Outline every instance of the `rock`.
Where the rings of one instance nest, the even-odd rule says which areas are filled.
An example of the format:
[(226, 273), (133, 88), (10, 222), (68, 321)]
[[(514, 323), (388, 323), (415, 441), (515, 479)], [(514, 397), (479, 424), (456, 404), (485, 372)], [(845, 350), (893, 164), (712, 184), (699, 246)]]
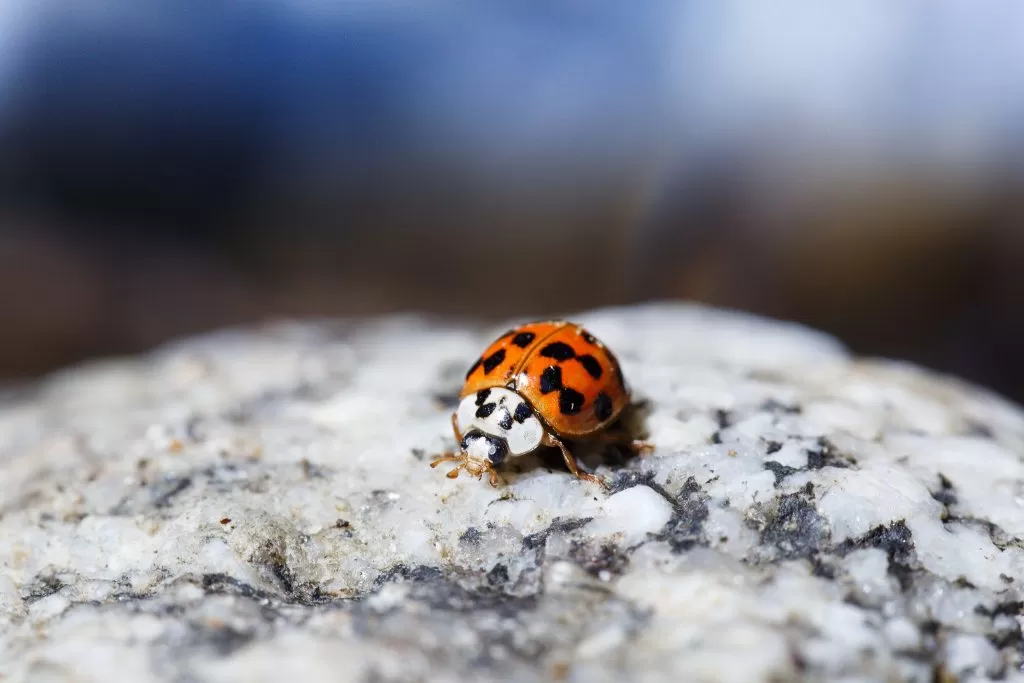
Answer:
[(219, 333), (170, 345), (142, 358), (108, 361), (71, 369), (5, 395), (0, 415), (0, 673), (4, 681), (418, 681), (544, 681), (988, 680), (1015, 676), (1021, 667), (1024, 564), (1024, 412), (984, 391), (898, 363), (853, 358), (834, 340), (802, 328), (697, 307), (654, 305), (577, 316), (617, 352), (640, 406), (635, 415), (658, 449), (640, 459), (593, 452), (586, 461), (611, 482), (610, 492), (571, 477), (555, 459), (541, 453), (508, 470), (505, 489), (466, 477), (450, 480), (428, 467), (429, 457), (454, 445), (447, 419), (465, 369), (496, 331), (411, 317), (282, 325)]

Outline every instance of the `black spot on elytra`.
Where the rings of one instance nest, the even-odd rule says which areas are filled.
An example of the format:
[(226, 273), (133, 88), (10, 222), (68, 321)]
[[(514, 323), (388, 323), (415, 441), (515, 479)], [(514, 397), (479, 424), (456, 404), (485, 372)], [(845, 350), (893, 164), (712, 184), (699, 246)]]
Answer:
[(570, 388), (565, 388), (561, 390), (559, 397), (559, 409), (562, 414), (567, 415), (576, 415), (581, 411), (584, 401), (584, 396), (579, 392)]
[(603, 374), (603, 370), (599, 361), (592, 355), (587, 354), (578, 357), (577, 360), (584, 368), (591, 377), (598, 380)]
[(506, 431), (511, 429), (513, 425), (513, 419), (511, 414), (506, 408), (502, 408), (500, 412), (500, 416), (498, 422), (499, 426)]
[(483, 360), (483, 365), (484, 373), (488, 374), (501, 364), (505, 360), (506, 353), (504, 349), (499, 349)]
[(466, 374), (467, 379), (479, 368), (482, 363), (482, 358), (478, 358), (468, 370)]
[(563, 342), (557, 341), (548, 344), (541, 349), (539, 355), (543, 357), (550, 358), (559, 361), (564, 361), (575, 357), (575, 352), (571, 346)]
[(477, 418), (487, 418), (493, 413), (497, 406), (497, 403), (485, 403), (478, 408), (475, 414)]
[(549, 366), (541, 373), (540, 390), (542, 394), (547, 394), (562, 389), (562, 379), (561, 368), (557, 366)]
[(477, 392), (475, 401), (475, 405), (480, 406), (484, 403), (491, 392), (491, 389), (483, 389)]
[(764, 523), (761, 529), (761, 544), (775, 547), (778, 551), (780, 559), (806, 558), (815, 555), (826, 546), (830, 537), (830, 531), (826, 522), (817, 511), (813, 503), (813, 486), (810, 484), (796, 493), (780, 496), (772, 507), (767, 510)]
[(524, 422), (532, 415), (532, 411), (525, 402), (519, 404), (516, 408), (513, 416), (515, 421), (520, 424)]
[(709, 514), (708, 503), (711, 499), (701, 488), (693, 477), (689, 477), (673, 502), (673, 514), (662, 531), (656, 536), (661, 540), (665, 540), (674, 553), (685, 552), (695, 545), (705, 543), (703, 525)]
[(536, 335), (531, 332), (519, 332), (512, 340), (512, 344), (513, 344), (521, 348), (525, 348), (534, 340)]
[(584, 330), (580, 331), (580, 335), (587, 343), (592, 345), (596, 345), (597, 341), (595, 337), (590, 333)]
[(599, 393), (594, 402), (595, 414), (599, 421), (603, 422), (609, 419), (612, 415), (613, 407), (611, 399), (605, 392)]

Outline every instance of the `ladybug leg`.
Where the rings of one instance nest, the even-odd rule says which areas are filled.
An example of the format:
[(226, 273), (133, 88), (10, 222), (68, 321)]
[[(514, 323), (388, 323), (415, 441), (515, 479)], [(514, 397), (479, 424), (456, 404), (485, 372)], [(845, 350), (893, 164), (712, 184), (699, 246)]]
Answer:
[(451, 417), (451, 423), (454, 435), (456, 439), (456, 444), (461, 444), (463, 437), (458, 427), (457, 416), (454, 412)]
[(603, 488), (608, 489), (608, 484), (601, 477), (584, 471), (579, 467), (579, 463), (575, 457), (564, 444), (557, 437), (547, 434), (542, 442), (544, 445), (556, 447), (560, 450), (567, 466), (572, 473), (578, 478), (600, 484)]
[(633, 439), (626, 433), (615, 431), (597, 433), (590, 438), (597, 442), (626, 447), (632, 451), (637, 455), (645, 455), (649, 454), (655, 450), (654, 444), (646, 441)]
[(461, 455), (449, 452), (436, 457), (430, 464), (431, 467), (434, 468), (440, 464), (447, 462), (459, 461), (462, 460)]

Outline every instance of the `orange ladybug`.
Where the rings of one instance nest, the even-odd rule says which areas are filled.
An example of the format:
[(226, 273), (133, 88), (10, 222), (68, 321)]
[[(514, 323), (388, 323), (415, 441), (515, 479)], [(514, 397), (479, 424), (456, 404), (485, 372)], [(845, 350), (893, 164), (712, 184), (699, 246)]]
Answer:
[(577, 477), (607, 486), (601, 478), (581, 470), (579, 463), (562, 439), (601, 441), (627, 444), (636, 449), (644, 450), (650, 447), (625, 435), (615, 435), (608, 430), (630, 402), (629, 392), (617, 360), (609, 349), (580, 325), (564, 321), (536, 321), (510, 330), (493, 342), (469, 369), (451, 422), (460, 452), (443, 454), (430, 463), (432, 468), (447, 461), (459, 463), (446, 475), (454, 479), (462, 469), (479, 478), (488, 471), (491, 486), (497, 486), (498, 474), (495, 468), (510, 456), (522, 456), (544, 445), (559, 448), (571, 472)]

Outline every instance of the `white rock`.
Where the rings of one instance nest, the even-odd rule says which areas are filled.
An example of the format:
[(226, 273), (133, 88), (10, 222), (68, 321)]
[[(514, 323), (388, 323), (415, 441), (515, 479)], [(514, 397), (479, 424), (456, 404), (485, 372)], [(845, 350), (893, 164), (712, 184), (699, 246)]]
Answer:
[(598, 464), (612, 490), (574, 479), (557, 461), (530, 456), (509, 464), (502, 489), (465, 476), (452, 481), (427, 466), (431, 456), (454, 446), (448, 418), (465, 369), (505, 324), (482, 330), (402, 317), (270, 326), (179, 341), (147, 356), (78, 367), (48, 377), (0, 407), (0, 677), (5, 681), (366, 681), (773, 681), (930, 681), (938, 669), (967, 680), (1013, 679), (1024, 663), (1017, 641), (1024, 579), (1024, 411), (986, 392), (903, 364), (852, 359), (836, 341), (803, 328), (719, 311), (667, 304), (589, 312), (576, 316), (615, 351), (638, 398), (649, 404), (646, 426), (657, 451), (623, 464)]
[(621, 534), (621, 541), (624, 545), (631, 546), (646, 539), (647, 534), (654, 534), (661, 530), (669, 520), (673, 511), (670, 503), (648, 486), (639, 485), (614, 494), (608, 497), (603, 506), (603, 515), (589, 525), (588, 533), (598, 536), (614, 533)]
[(946, 647), (947, 668), (952, 674), (960, 677), (970, 675), (976, 676), (994, 674), (1000, 667), (1000, 661), (998, 653), (989, 640), (979, 635), (956, 635), (951, 637)]

